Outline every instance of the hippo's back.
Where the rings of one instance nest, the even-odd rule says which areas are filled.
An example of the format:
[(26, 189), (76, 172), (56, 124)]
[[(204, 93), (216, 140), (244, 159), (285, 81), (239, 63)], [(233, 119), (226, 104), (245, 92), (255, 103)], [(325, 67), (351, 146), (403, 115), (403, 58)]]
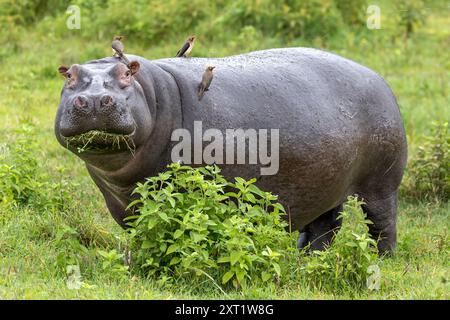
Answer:
[[(213, 58), (161, 59), (153, 62), (173, 75), (180, 88), (185, 114), (188, 118), (207, 120), (213, 112), (217, 122), (230, 122), (239, 127), (269, 128), (276, 127), (296, 128), (296, 124), (320, 122), (329, 132), (345, 123), (356, 125), (363, 121), (365, 126), (384, 119), (389, 122), (395, 119), (397, 125), (402, 126), (398, 107), (390, 89), (377, 73), (361, 65), (337, 55), (310, 48), (284, 48), (258, 51), (224, 58)], [(198, 101), (196, 92), (204, 70), (209, 65), (215, 65), (214, 78), (210, 89), (202, 101)], [(319, 124), (316, 129), (321, 129)]]

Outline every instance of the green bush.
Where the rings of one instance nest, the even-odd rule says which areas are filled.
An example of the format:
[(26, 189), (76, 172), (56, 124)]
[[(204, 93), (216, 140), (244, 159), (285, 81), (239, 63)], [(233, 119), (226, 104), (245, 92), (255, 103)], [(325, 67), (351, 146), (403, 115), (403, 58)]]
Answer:
[(419, 26), (425, 23), (426, 19), (425, 5), (423, 0), (401, 0), (396, 2), (396, 6), (399, 13), (399, 23), (402, 28), (403, 33), (405, 38), (409, 38), (409, 37), (415, 30)]
[(370, 271), (369, 266), (376, 265), (377, 257), (377, 250), (376, 241), (370, 238), (367, 224), (372, 223), (365, 216), (361, 208), (362, 202), (354, 197), (349, 197), (348, 201), (345, 205), (343, 211), (340, 215), (339, 219), (343, 219), (343, 224), (341, 229), (337, 234), (331, 246), (326, 251), (313, 251), (309, 257), (300, 257), (300, 273), (309, 285), (316, 289), (339, 293), (344, 292), (350, 293), (367, 288), (367, 280), (370, 275)]
[(418, 149), (416, 153), (410, 160), (406, 172), (403, 184), (401, 189), (402, 195), (412, 200), (439, 200), (445, 202), (449, 200), (450, 196), (450, 155), (449, 151), (450, 141), (450, 134), (448, 128), (448, 122), (443, 123), (433, 123), (430, 135), (425, 137), (423, 143)]
[(41, 19), (45, 16), (53, 15), (59, 12), (64, 12), (67, 7), (71, 4), (70, 1), (52, 0), (22, 0), (18, 1), (12, 0), (2, 0), (0, 3), (0, 17), (6, 20), (10, 20), (15, 22), (15, 24), (24, 25), (33, 23)]
[[(344, 1), (330, 0), (311, 0), (303, 1), (281, 0), (246, 0), (228, 1), (188, 0), (172, 0), (130, 1), (125, 4), (120, 1), (112, 0), (94, 1), (90, 0), (62, 1), (52, 1), (28, 0), (18, 5), (15, 1), (7, 0), (0, 7), (0, 26), (7, 28), (9, 32), (2, 34), (2, 39), (16, 33), (11, 31), (17, 27), (34, 27), (40, 23), (46, 27), (40, 33), (55, 35), (64, 39), (73, 35), (80, 35), (88, 39), (110, 40), (114, 34), (121, 34), (130, 39), (151, 45), (170, 39), (179, 40), (191, 34), (197, 34), (202, 40), (216, 41), (220, 40), (229, 41), (241, 33), (243, 28), (252, 27), (264, 36), (290, 39), (303, 38), (308, 39), (332, 37), (338, 30), (348, 26), (359, 30), (365, 26), (361, 21), (365, 13), (363, 0), (348, 0)], [(80, 6), (81, 30), (67, 30), (65, 24), (67, 17), (66, 10), (70, 4)]]
[(295, 241), (286, 230), (287, 225), (280, 217), (285, 214), (283, 207), (274, 201), (278, 198), (267, 192), (262, 191), (254, 185), (255, 179), (249, 181), (239, 178), (233, 183), (227, 182), (220, 174), (219, 168), (209, 166), (195, 169), (177, 164), (172, 164), (167, 171), (149, 179), (144, 183), (139, 183), (134, 192), (139, 198), (130, 204), (130, 208), (136, 206), (138, 215), (131, 217), (131, 250), (133, 254), (133, 264), (147, 275), (192, 276), (206, 276), (224, 284), (231, 282), (236, 287), (245, 287), (247, 283), (257, 281), (268, 282), (282, 277), (280, 264), (289, 248), (295, 248)]
[(366, 16), (366, 12), (368, 5), (367, 0), (341, 0), (336, 2), (336, 6), (339, 10), (342, 16), (344, 23), (348, 25), (365, 26)]
[(217, 167), (192, 168), (178, 164), (171, 164), (168, 171), (137, 185), (134, 193), (139, 196), (130, 206), (137, 214), (131, 217), (130, 243), (132, 272), (165, 279), (198, 278), (205, 276), (217, 283), (226, 284), (230, 282), (237, 288), (245, 288), (259, 282), (270, 284), (281, 284), (299, 278), (308, 285), (321, 290), (344, 291), (361, 290), (365, 288), (371, 265), (377, 262), (376, 240), (370, 239), (366, 220), (361, 208), (362, 202), (351, 196), (340, 217), (345, 223), (328, 251), (307, 253), (296, 249), (297, 232), (290, 234), (282, 217), (285, 213), (282, 206), (276, 202), (276, 197), (257, 188), (254, 179), (247, 181), (237, 177), (234, 184), (225, 180)]
[(113, 250), (107, 251), (102, 250), (98, 250), (98, 254), (103, 258), (102, 269), (106, 272), (112, 275), (116, 275), (123, 276), (128, 275), (128, 271), (129, 267), (128, 265), (124, 265), (124, 260), (125, 254), (119, 253), (114, 249)]
[(77, 184), (62, 178), (56, 179), (43, 170), (40, 161), (39, 155), (41, 151), (36, 139), (37, 131), (33, 124), (26, 122), (16, 129), (4, 145), (1, 146), (0, 155), (0, 205), (5, 206), (11, 205), (24, 206), (29, 205), (45, 211), (61, 212), (67, 210), (71, 203), (72, 194)]
[(34, 135), (35, 131), (33, 126), (29, 124), (22, 124), (22, 126), (14, 132), (14, 139), (7, 144), (3, 144), (0, 155), (0, 201), (3, 205), (15, 203), (20, 204), (26, 204), (36, 199), (40, 191), (41, 185), (35, 178), (37, 173), (38, 163), (35, 154), (37, 148), (37, 144)]
[(231, 2), (223, 11), (223, 15), (216, 21), (215, 28), (211, 32), (218, 33), (217, 30), (239, 30), (250, 25), (267, 36), (273, 36), (284, 37), (290, 39), (301, 37), (311, 39), (318, 37), (328, 38), (334, 34), (338, 27), (343, 27), (342, 18), (333, 1), (325, 1), (313, 0), (303, 1), (267, 0), (253, 1), (240, 0)]

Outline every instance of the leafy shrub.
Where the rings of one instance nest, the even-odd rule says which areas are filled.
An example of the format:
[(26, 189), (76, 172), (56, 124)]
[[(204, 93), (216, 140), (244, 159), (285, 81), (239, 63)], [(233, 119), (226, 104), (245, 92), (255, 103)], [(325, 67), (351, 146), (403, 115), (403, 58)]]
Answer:
[(405, 38), (409, 38), (410, 35), (414, 32), (416, 27), (424, 24), (426, 20), (425, 5), (423, 0), (401, 0), (395, 3), (400, 14), (398, 18), (399, 18), (399, 23), (402, 27)]
[[(176, 1), (155, 0), (151, 1), (134, 1), (128, 2), (125, 9), (123, 2), (117, 1), (109, 1), (103, 6), (95, 8), (95, 10), (88, 11), (91, 16), (84, 22), (91, 25), (92, 28), (82, 30), (86, 36), (91, 36), (93, 30), (97, 34), (103, 34), (105, 30), (113, 30), (114, 33), (122, 34), (134, 39), (143, 41), (149, 43), (154, 43), (167, 38), (172, 38), (182, 34), (187, 37), (186, 32), (193, 33), (197, 26), (203, 19), (207, 17), (212, 5), (210, 1), (204, 0), (186, 0)], [(83, 0), (80, 5), (84, 6)], [(95, 24), (90, 23), (94, 20)], [(112, 36), (109, 33), (107, 37)]]
[(377, 252), (376, 241), (370, 238), (367, 225), (372, 222), (366, 219), (361, 207), (363, 203), (354, 197), (349, 197), (343, 211), (340, 215), (339, 219), (343, 219), (343, 224), (341, 229), (335, 237), (334, 241), (326, 251), (313, 251), (310, 256), (300, 257), (300, 274), (309, 285), (319, 290), (324, 290), (334, 292), (350, 292), (365, 289), (370, 270), (369, 267), (377, 262)]
[(59, 180), (49, 176), (48, 173), (43, 171), (38, 155), (41, 152), (36, 140), (37, 131), (33, 124), (25, 122), (18, 128), (14, 131), (7, 144), (2, 145), (0, 156), (0, 205), (29, 205), (43, 210), (54, 211), (65, 211), (71, 203), (71, 196), (76, 184), (61, 177)]
[(260, 31), (265, 35), (292, 38), (302, 37), (311, 39), (317, 37), (323, 37), (327, 38), (335, 33), (339, 26), (343, 26), (341, 16), (333, 1), (321, 1), (317, 0), (299, 1), (270, 0), (254, 1), (238, 0), (240, 1), (234, 1), (226, 7), (223, 14), (218, 21), (217, 25), (219, 29), (240, 29), (247, 26), (251, 26)]
[(134, 193), (140, 196), (129, 206), (136, 210), (137, 215), (130, 217), (130, 247), (132, 254), (132, 270), (148, 276), (154, 275), (166, 279), (206, 276), (218, 283), (226, 284), (230, 282), (237, 288), (245, 288), (254, 283), (281, 283), (284, 278), (301, 280), (310, 286), (321, 290), (344, 291), (361, 290), (365, 288), (371, 265), (377, 262), (376, 241), (369, 237), (367, 224), (372, 222), (366, 220), (361, 208), (362, 202), (350, 196), (339, 219), (344, 219), (343, 227), (327, 251), (315, 251), (310, 254), (297, 250), (295, 245), (297, 233), (289, 234), (286, 229), (287, 225), (280, 217), (285, 213), (282, 206), (276, 202), (276, 197), (257, 188), (254, 179), (247, 181), (237, 177), (234, 184), (226, 181), (217, 167), (192, 168), (178, 164), (171, 164), (168, 171), (137, 185)]
[(342, 16), (344, 23), (348, 25), (356, 25), (365, 26), (366, 13), (367, 7), (368, 7), (367, 0), (341, 0), (336, 2), (336, 6), (339, 10)]
[(63, 12), (70, 5), (70, 1), (52, 0), (48, 0), (44, 1), (40, 0), (23, 0), (19, 1), (11, 0), (2, 0), (0, 4), (0, 15), (9, 19), (15, 21), (16, 24), (28, 24), (37, 21), (43, 17), (48, 15), (52, 15), (58, 12)]
[(36, 199), (42, 185), (35, 179), (37, 173), (38, 163), (34, 153), (37, 148), (36, 141), (34, 138), (34, 127), (29, 124), (22, 124), (22, 126), (14, 132), (16, 138), (9, 143), (3, 145), (0, 155), (0, 201), (2, 205), (14, 203), (21, 204), (26, 204)]
[(67, 265), (81, 265), (85, 269), (93, 270), (96, 254), (94, 247), (108, 248), (116, 242), (112, 234), (104, 231), (100, 224), (95, 222), (93, 216), (80, 209), (79, 202), (74, 200), (74, 195), (79, 194), (76, 190), (77, 184), (64, 177), (64, 167), (56, 167), (56, 172), (49, 172), (41, 165), (43, 157), (41, 153), (42, 148), (37, 142), (36, 137), (39, 133), (30, 120), (23, 120), (18, 129), (4, 134), (5, 142), (0, 147), (0, 225), (19, 215), (22, 216), (23, 221), (20, 226), (29, 239), (38, 240), (51, 240), (57, 250), (54, 258), (53, 265), (57, 273), (65, 275)]
[(401, 190), (402, 194), (410, 199), (414, 199), (421, 200), (425, 199), (429, 200), (436, 199), (445, 202), (449, 200), (450, 196), (450, 155), (449, 151), (450, 141), (450, 134), (448, 128), (448, 122), (443, 123), (433, 123), (431, 130), (431, 135), (425, 137), (422, 146), (419, 147), (417, 152), (410, 160), (406, 171), (406, 175)]
[[(131, 39), (152, 45), (168, 39), (179, 41), (179, 37), (186, 37), (192, 33), (212, 41), (220, 39), (228, 41), (233, 39), (230, 35), (238, 36), (243, 28), (251, 26), (266, 37), (282, 37), (287, 39), (304, 38), (308, 39), (332, 37), (340, 29), (350, 26), (355, 29), (365, 27), (360, 21), (365, 13), (363, 6), (365, 0), (309, 0), (303, 1), (281, 0), (241, 0), (231, 1), (185, 0), (169, 1), (163, 0), (141, 1), (130, 1), (125, 3), (113, 0), (94, 1), (90, 0), (62, 1), (50, 1), (28, 0), (19, 4), (14, 1), (6, 0), (4, 4), (0, 4), (0, 26), (5, 26), (10, 31), (19, 27), (25, 27), (43, 24), (47, 32), (66, 40), (68, 33), (65, 24), (67, 17), (66, 10), (69, 5), (78, 5), (81, 10), (81, 29), (70, 33), (77, 34), (89, 39), (111, 39), (114, 34), (121, 34)], [(15, 32), (7, 32), (2, 37), (9, 37)], [(41, 33), (47, 33), (38, 27)]]
[(63, 225), (58, 228), (55, 234), (54, 243), (56, 245), (54, 246), (60, 250), (55, 259), (54, 264), (58, 269), (58, 271), (65, 271), (67, 265), (79, 265), (85, 261), (89, 259), (85, 258), (93, 254), (85, 245), (80, 242), (78, 238), (79, 234), (76, 229), (67, 225)]
[(114, 275), (116, 274), (121, 275), (127, 275), (128, 273), (128, 266), (124, 264), (124, 260), (125, 254), (121, 253), (118, 253), (114, 248), (113, 250), (107, 251), (102, 250), (98, 250), (98, 254), (103, 258), (102, 269), (105, 271)]
[[(131, 2), (127, 4), (127, 14), (124, 14), (123, 3), (110, 1), (99, 10), (82, 11), (94, 15), (98, 12), (102, 12), (97, 16), (84, 20), (88, 23), (95, 20), (95, 25), (82, 31), (87, 36), (91, 36), (94, 29), (96, 34), (102, 34), (104, 30), (115, 30), (130, 37), (150, 43), (154, 43), (164, 39), (177, 37), (181, 34), (196, 33), (211, 40), (223, 37), (230, 39), (229, 34), (240, 34), (242, 29), (249, 26), (253, 27), (266, 36), (280, 36), (290, 38), (303, 37), (308, 38), (332, 36), (338, 27), (343, 26), (341, 14), (332, 0), (324, 1), (314, 0), (302, 1), (270, 0), (254, 1), (240, 0), (232, 2), (222, 1), (213, 2), (204, 0), (194, 0), (171, 1), (154, 0), (150, 2)], [(85, 6), (82, 0), (80, 5)], [(227, 30), (226, 34), (222, 30)]]
[(262, 191), (254, 185), (255, 179), (249, 181), (239, 178), (233, 183), (228, 182), (221, 176), (219, 168), (208, 166), (195, 169), (175, 163), (169, 166), (167, 171), (149, 179), (144, 183), (139, 183), (134, 192), (139, 198), (130, 204), (130, 208), (136, 206), (138, 215), (131, 217), (131, 246), (134, 264), (147, 275), (165, 275), (176, 276), (189, 275), (198, 276), (207, 275), (225, 284), (231, 281), (235, 287), (245, 287), (248, 282), (257, 281), (267, 282), (281, 277), (280, 263), (284, 257), (283, 248), (295, 248), (295, 241), (286, 230), (287, 224), (280, 218), (284, 213), (283, 207), (274, 201), (278, 198), (267, 192)]

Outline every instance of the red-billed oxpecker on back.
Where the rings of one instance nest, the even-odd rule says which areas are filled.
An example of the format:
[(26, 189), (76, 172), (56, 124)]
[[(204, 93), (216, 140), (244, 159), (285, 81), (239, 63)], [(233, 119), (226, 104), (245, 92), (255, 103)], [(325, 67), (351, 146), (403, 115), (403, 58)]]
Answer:
[(194, 36), (189, 36), (185, 43), (179, 51), (177, 52), (176, 57), (185, 57), (190, 56), (191, 52), (193, 48), (196, 37)]
[(198, 91), (198, 99), (200, 100), (203, 98), (204, 92), (208, 91), (213, 78), (213, 68), (214, 70), (215, 66), (208, 66), (203, 74), (201, 83), (199, 84)]

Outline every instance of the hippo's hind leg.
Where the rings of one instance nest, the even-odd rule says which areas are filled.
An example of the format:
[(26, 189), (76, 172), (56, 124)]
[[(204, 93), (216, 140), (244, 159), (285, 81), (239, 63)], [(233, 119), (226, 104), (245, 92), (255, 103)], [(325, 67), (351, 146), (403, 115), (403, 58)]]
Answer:
[(298, 248), (303, 248), (309, 246), (309, 250), (323, 250), (327, 248), (331, 243), (335, 235), (339, 230), (342, 223), (342, 219), (337, 219), (339, 215), (343, 208), (342, 204), (328, 211), (321, 215), (315, 220), (305, 227), (304, 231), (300, 235), (300, 237), (297, 244)]
[(368, 218), (373, 224), (368, 224), (370, 235), (376, 240), (378, 240), (378, 246), (379, 254), (389, 254), (395, 249), (396, 243), (396, 234), (397, 198), (397, 192), (393, 192), (390, 196), (382, 199), (372, 199), (369, 197), (366, 199), (364, 198), (365, 203), (362, 208)]

